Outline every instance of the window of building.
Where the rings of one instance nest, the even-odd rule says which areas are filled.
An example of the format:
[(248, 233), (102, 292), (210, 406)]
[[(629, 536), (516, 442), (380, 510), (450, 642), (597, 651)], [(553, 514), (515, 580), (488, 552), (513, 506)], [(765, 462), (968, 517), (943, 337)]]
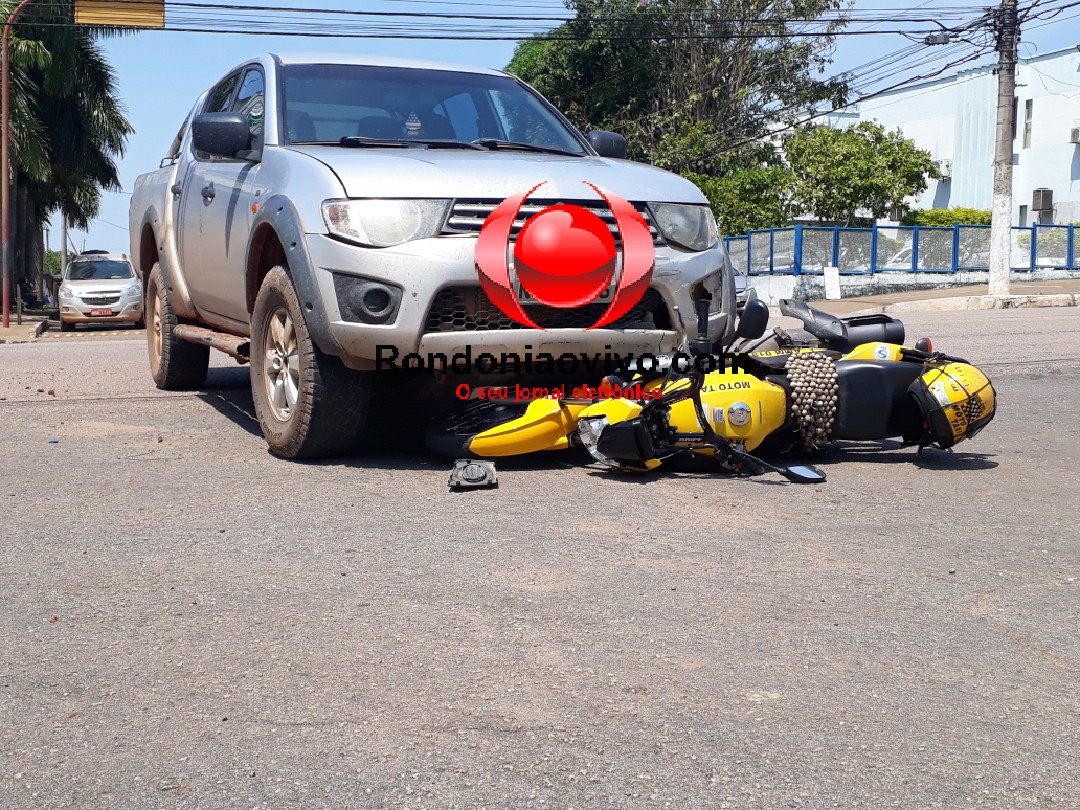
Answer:
[(1019, 223), (1018, 223), (1020, 227), (1026, 227), (1028, 223), (1028, 210), (1029, 210), (1027, 205), (1020, 205), (1019, 208)]
[(1027, 99), (1025, 103), (1024, 125), (1023, 134), (1023, 142), (1022, 146), (1026, 149), (1030, 147), (1031, 143), (1032, 118), (1033, 108), (1033, 99)]

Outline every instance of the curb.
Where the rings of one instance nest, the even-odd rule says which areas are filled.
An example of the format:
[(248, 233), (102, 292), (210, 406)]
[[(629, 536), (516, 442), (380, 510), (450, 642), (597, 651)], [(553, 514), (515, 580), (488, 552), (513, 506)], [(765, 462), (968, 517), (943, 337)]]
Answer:
[(885, 313), (969, 311), (1026, 308), (1069, 307), (1080, 306), (1080, 295), (1072, 294), (1054, 294), (1050, 295), (1016, 295), (1002, 296), (986, 295), (904, 301), (849, 313), (854, 316)]
[[(49, 325), (47, 320), (43, 320), (36, 323), (33, 329), (21, 333), (18, 337), (10, 336), (0, 337), (0, 344), (16, 344), (33, 342), (37, 339), (48, 329)], [(15, 331), (13, 329), (8, 331)]]

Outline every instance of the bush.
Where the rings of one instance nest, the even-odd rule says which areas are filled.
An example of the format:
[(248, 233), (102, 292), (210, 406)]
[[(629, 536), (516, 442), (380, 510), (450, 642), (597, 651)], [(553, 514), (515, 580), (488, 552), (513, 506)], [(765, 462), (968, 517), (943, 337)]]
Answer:
[(901, 224), (908, 226), (927, 226), (950, 227), (954, 225), (991, 225), (991, 210), (986, 210), (960, 207), (948, 209), (933, 209), (910, 212), (903, 217)]

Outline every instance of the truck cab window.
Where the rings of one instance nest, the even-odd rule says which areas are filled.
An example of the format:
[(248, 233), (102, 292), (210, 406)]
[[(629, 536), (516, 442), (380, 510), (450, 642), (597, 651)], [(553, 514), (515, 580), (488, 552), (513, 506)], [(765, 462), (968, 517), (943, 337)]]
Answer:
[[(229, 111), (231, 101), (240, 78), (240, 73), (238, 72), (230, 75), (217, 84), (210, 92), (202, 110), (203, 113), (211, 113)], [(196, 151), (195, 154), (200, 161), (213, 160), (218, 160), (208, 154)]]
[(220, 112), (227, 110), (235, 88), (239, 78), (239, 73), (235, 73), (227, 77), (223, 80), (211, 91), (203, 111), (207, 113)]
[(264, 92), (265, 84), (262, 70), (258, 68), (250, 68), (245, 74), (238, 91), (236, 97), (231, 106), (231, 111), (239, 113), (246, 117), (252, 136), (252, 149), (259, 149), (262, 145), (264, 117)]

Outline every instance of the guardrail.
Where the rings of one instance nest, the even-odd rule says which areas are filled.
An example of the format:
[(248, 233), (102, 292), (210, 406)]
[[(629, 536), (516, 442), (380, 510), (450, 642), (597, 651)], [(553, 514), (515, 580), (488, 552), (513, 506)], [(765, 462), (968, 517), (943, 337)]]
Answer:
[[(821, 275), (826, 267), (837, 267), (842, 275), (871, 275), (879, 272), (946, 273), (988, 270), (990, 247), (990, 225), (922, 226), (878, 226), (870, 228), (825, 227), (796, 225), (791, 227), (752, 231), (740, 236), (724, 237), (727, 248), (735, 267), (751, 275)], [(1017, 272), (1033, 272), (1041, 268), (1080, 269), (1080, 228), (1073, 225), (1032, 225), (1012, 228), (1012, 269)]]

